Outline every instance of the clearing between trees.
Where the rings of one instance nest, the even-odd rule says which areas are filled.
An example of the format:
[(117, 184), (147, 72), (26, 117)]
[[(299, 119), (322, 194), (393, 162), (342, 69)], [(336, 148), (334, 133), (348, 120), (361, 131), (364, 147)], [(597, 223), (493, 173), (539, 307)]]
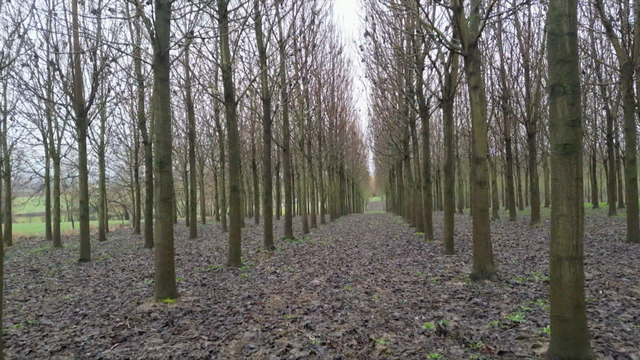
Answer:
[[(64, 250), (52, 250), (48, 242), (33, 239), (19, 242), (6, 253), (6, 298), (4, 339), (8, 358), (199, 359), (399, 358), (404, 359), (533, 359), (547, 349), (549, 334), (548, 269), (549, 249), (549, 220), (543, 217), (542, 226), (530, 227), (526, 216), (520, 216), (516, 222), (492, 221), (492, 238), (501, 282), (469, 282), (471, 262), (471, 216), (456, 215), (456, 255), (446, 257), (442, 252), (442, 211), (434, 214), (436, 239), (427, 243), (398, 216), (382, 213), (382, 202), (370, 203), (369, 213), (346, 216), (324, 226), (303, 238), (298, 217), (294, 222), (295, 241), (276, 241), (277, 250), (272, 253), (262, 251), (262, 227), (250, 224), (243, 230), (244, 268), (226, 269), (227, 235), (220, 232), (219, 224), (199, 226), (199, 239), (188, 239), (188, 227), (176, 226), (176, 262), (179, 299), (162, 303), (153, 302), (153, 251), (142, 248), (143, 239), (123, 229), (110, 234), (106, 242), (94, 242), (94, 262), (77, 264), (77, 237), (66, 238)], [(589, 215), (585, 219), (585, 267), (587, 308), (592, 345), (599, 359), (634, 359), (640, 357), (640, 278), (640, 248), (624, 242), (625, 224), (623, 219)], [(282, 234), (282, 221), (275, 221), (275, 234)]]

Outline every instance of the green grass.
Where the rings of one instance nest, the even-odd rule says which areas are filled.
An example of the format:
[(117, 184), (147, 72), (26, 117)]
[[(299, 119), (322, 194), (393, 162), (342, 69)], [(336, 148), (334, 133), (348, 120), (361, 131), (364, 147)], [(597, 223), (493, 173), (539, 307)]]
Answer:
[[(590, 216), (599, 216), (608, 217), (608, 204), (604, 202), (599, 203), (599, 208), (593, 210), (593, 206), (590, 202), (585, 202), (584, 205), (585, 211), (585, 215)], [(551, 208), (545, 208), (542, 202), (540, 210), (542, 218), (551, 218)], [(531, 207), (525, 207), (524, 211), (517, 211), (517, 216), (531, 216)], [(508, 218), (509, 214), (508, 210), (504, 208), (502, 203), (499, 213), (501, 218)], [(624, 218), (626, 217), (626, 209), (617, 209), (617, 217)], [(465, 213), (468, 214), (468, 209), (465, 209)]]
[(45, 211), (45, 197), (33, 196), (35, 197), (17, 197), (13, 199), (13, 208), (12, 210), (15, 215), (21, 214), (42, 213), (46, 212)]
[[(45, 222), (34, 222), (32, 223), (14, 223), (12, 227), (14, 235), (19, 236), (33, 236), (44, 235), (45, 231)], [(71, 222), (61, 222), (61, 232), (67, 232), (72, 231)], [(112, 220), (108, 222), (110, 226), (116, 226), (122, 224), (122, 220)], [(91, 227), (97, 227), (98, 223), (97, 221), (91, 221)], [(76, 220), (75, 224), (76, 230), (78, 230), (79, 224)], [(125, 224), (129, 224), (126, 221)]]
[(369, 202), (377, 202), (382, 201), (381, 197), (377, 196), (375, 197), (371, 197), (369, 200)]

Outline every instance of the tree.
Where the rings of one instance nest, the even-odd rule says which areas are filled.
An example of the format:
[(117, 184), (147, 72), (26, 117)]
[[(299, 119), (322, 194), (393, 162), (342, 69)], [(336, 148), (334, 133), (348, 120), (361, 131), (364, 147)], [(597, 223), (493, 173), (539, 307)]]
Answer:
[(292, 165), (290, 143), (291, 132), (289, 121), (289, 102), (288, 85), (286, 69), (286, 43), (283, 31), (283, 19), (278, 8), (283, 4), (281, 0), (276, 6), (276, 16), (278, 24), (279, 40), (279, 56), (280, 96), (282, 119), (282, 154), (284, 187), (284, 239), (294, 239), (292, 219), (293, 215), (292, 176)]
[(156, 213), (155, 232), (156, 236), (155, 247), (155, 300), (172, 299), (178, 296), (175, 275), (174, 226), (173, 221), (173, 183), (172, 156), (173, 148), (170, 79), (170, 51), (172, 0), (154, 0), (155, 17), (153, 27), (155, 31), (151, 31), (153, 47), (153, 61), (154, 91), (153, 98), (155, 129), (154, 139), (155, 150), (154, 167), (156, 171)]
[(551, 0), (549, 3), (547, 44), (548, 48), (549, 110), (552, 186), (550, 272), (551, 334), (549, 350), (547, 355), (548, 359), (594, 359), (590, 345), (587, 323), (584, 287), (583, 252), (584, 220), (582, 142), (582, 115), (577, 30), (577, 0)]
[(454, 0), (454, 14), (456, 30), (459, 36), (465, 65), (464, 66), (471, 110), (472, 128), (472, 150), (473, 168), (471, 200), (473, 224), (472, 230), (473, 244), (473, 270), (470, 278), (477, 280), (497, 280), (497, 275), (494, 263), (491, 238), (489, 211), (489, 186), (487, 124), (487, 105), (484, 80), (482, 74), (482, 55), (480, 51), (479, 44), (481, 33), (481, 0), (471, 0), (471, 13), (468, 19), (465, 14), (462, 0)]
[[(627, 205), (626, 215), (627, 219), (627, 242), (640, 243), (640, 222), (638, 201), (633, 199), (638, 199), (637, 148), (636, 114), (635, 110), (636, 104), (633, 79), (636, 66), (640, 60), (640, 43), (631, 41), (629, 19), (625, 15), (622, 20), (627, 25), (623, 27), (627, 32), (621, 36), (628, 42), (623, 44), (615, 31), (605, 10), (602, 0), (596, 0), (594, 4), (596, 8), (607, 35), (614, 48), (619, 67), (621, 90), (623, 106), (625, 151), (624, 171)], [(634, 1), (636, 14), (640, 14), (640, 1)], [(640, 22), (635, 21), (635, 35), (640, 34)]]
[(272, 122), (271, 103), (272, 95), (269, 87), (268, 76), (267, 43), (264, 39), (262, 27), (262, 17), (260, 9), (261, 4), (260, 0), (254, 0), (255, 14), (255, 30), (257, 46), (259, 55), (260, 75), (260, 84), (261, 88), (260, 97), (262, 101), (263, 146), (263, 212), (264, 220), (263, 247), (267, 250), (275, 250), (273, 235), (273, 199), (272, 194), (273, 190), (272, 161), (271, 155), (272, 149)]
[(189, 212), (190, 216), (189, 227), (189, 238), (197, 238), (197, 206), (196, 163), (196, 135), (195, 112), (192, 97), (191, 72), (190, 61), (190, 47), (193, 37), (193, 33), (191, 32), (186, 35), (186, 40), (184, 55), (185, 79), (185, 97), (187, 113), (188, 158), (189, 172), (188, 182), (189, 186)]
[(241, 252), (241, 164), (237, 114), (237, 103), (234, 86), (231, 53), (229, 42), (229, 0), (217, 0), (218, 7), (217, 11), (220, 40), (220, 65), (223, 83), (226, 116), (227, 136), (229, 156), (229, 237), (229, 248), (227, 260), (227, 267), (242, 267)]

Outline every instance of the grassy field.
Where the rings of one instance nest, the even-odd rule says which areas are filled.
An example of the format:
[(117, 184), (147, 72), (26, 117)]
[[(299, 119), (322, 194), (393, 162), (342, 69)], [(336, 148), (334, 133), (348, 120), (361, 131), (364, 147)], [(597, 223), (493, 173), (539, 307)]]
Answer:
[(33, 196), (35, 197), (18, 197), (14, 198), (13, 203), (13, 208), (12, 210), (14, 215), (22, 214), (41, 213), (45, 213), (45, 198), (43, 197)]
[[(23, 236), (33, 236), (44, 235), (45, 231), (45, 222), (34, 222), (32, 223), (14, 223), (12, 227), (13, 227), (13, 234), (18, 237)], [(73, 232), (72, 226), (71, 222), (61, 222), (61, 231), (64, 233), (69, 233)], [(128, 224), (128, 220), (123, 223), (121, 220), (112, 220), (108, 222), (111, 228), (122, 224)], [(97, 221), (91, 221), (91, 227), (97, 227)], [(76, 220), (75, 225), (77, 231), (79, 224)]]

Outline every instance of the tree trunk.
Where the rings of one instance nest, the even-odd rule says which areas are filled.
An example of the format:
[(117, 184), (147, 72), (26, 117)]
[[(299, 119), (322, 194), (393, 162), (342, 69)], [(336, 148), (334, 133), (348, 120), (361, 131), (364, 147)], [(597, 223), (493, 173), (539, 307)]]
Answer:
[(444, 237), (443, 242), (445, 254), (450, 255), (454, 254), (455, 250), (454, 246), (455, 210), (455, 188), (456, 184), (455, 173), (455, 159), (456, 155), (454, 147), (454, 130), (455, 126), (454, 107), (455, 94), (459, 68), (458, 61), (458, 53), (451, 50), (447, 64), (448, 68), (445, 72), (443, 91), (442, 109), (443, 113), (444, 147), (445, 162), (444, 167)]
[(551, 0), (549, 4), (547, 41), (548, 47), (549, 110), (550, 126), (552, 189), (550, 268), (551, 333), (549, 350), (546, 356), (550, 359), (595, 359), (590, 346), (585, 301), (583, 259), (584, 209), (582, 198), (583, 185), (581, 103), (577, 27), (577, 0)]
[(509, 100), (510, 95), (507, 80), (505, 56), (504, 55), (502, 36), (503, 32), (502, 25), (502, 21), (498, 22), (499, 29), (497, 33), (498, 49), (500, 60), (500, 77), (502, 89), (501, 106), (504, 128), (505, 153), (506, 171), (505, 177), (507, 190), (506, 195), (506, 205), (509, 211), (509, 221), (516, 221), (517, 217), (514, 178), (513, 169), (512, 136), (510, 111)]
[(470, 276), (473, 280), (496, 280), (497, 276), (492, 249), (489, 210), (489, 176), (487, 159), (488, 153), (487, 126), (487, 103), (484, 80), (482, 76), (482, 55), (478, 46), (479, 34), (480, 0), (471, 0), (471, 10), (470, 21), (468, 25), (461, 0), (457, 0), (456, 15), (458, 26), (458, 30), (464, 50), (463, 55), (465, 62), (465, 72), (468, 85), (468, 92), (471, 109), (472, 133), (472, 160), (473, 158), (471, 203), (472, 209), (473, 264), (473, 270)]
[(241, 211), (241, 160), (237, 114), (237, 104), (233, 79), (233, 73), (229, 39), (228, 0), (218, 0), (218, 20), (220, 39), (221, 65), (224, 93), (224, 99), (226, 114), (227, 136), (229, 155), (229, 201), (230, 205), (229, 218), (229, 245), (227, 261), (227, 266), (232, 267), (242, 267), (241, 252), (241, 228), (242, 224)]
[(173, 189), (172, 158), (173, 148), (170, 79), (170, 36), (171, 8), (172, 0), (155, 0), (155, 25), (156, 37), (154, 42), (154, 57), (153, 64), (154, 86), (153, 102), (154, 110), (154, 139), (155, 151), (154, 168), (156, 172), (156, 184), (155, 188), (156, 210), (155, 233), (156, 238), (155, 247), (155, 300), (172, 299), (178, 296), (176, 285), (173, 210)]
[[(144, 75), (142, 70), (141, 47), (142, 38), (140, 21), (141, 11), (138, 6), (137, 11), (139, 18), (134, 21), (135, 40), (136, 42), (133, 50), (134, 72), (136, 76), (137, 88), (137, 123), (140, 133), (144, 149), (145, 183), (144, 229), (144, 248), (150, 249), (154, 247), (153, 220), (154, 196), (153, 155), (152, 146), (153, 141), (151, 138), (152, 131), (147, 129), (147, 121), (145, 111), (145, 92)], [(153, 115), (153, 108), (151, 112)]]
[(52, 208), (53, 216), (53, 248), (61, 248), (63, 247), (61, 239), (61, 204), (60, 200), (61, 196), (61, 168), (60, 163), (59, 152), (56, 151), (56, 153), (52, 155), (53, 173), (54, 171), (53, 182), (53, 210)]
[(280, 62), (279, 66), (280, 76), (280, 98), (282, 110), (283, 130), (282, 147), (283, 174), (284, 180), (284, 239), (294, 239), (292, 219), (293, 204), (292, 189), (292, 166), (290, 144), (289, 105), (289, 97), (287, 89), (288, 85), (286, 69), (286, 45), (282, 27), (282, 18), (279, 11), (279, 6), (276, 6), (276, 16), (278, 24), (279, 38), (279, 52)]
[[(98, 212), (98, 241), (106, 241), (106, 232), (107, 216), (106, 212), (107, 202), (106, 171), (106, 165), (105, 158), (106, 146), (105, 141), (107, 117), (106, 108), (106, 102), (102, 107), (100, 113), (100, 125), (98, 151), (99, 175), (99, 189)], [(135, 216), (136, 228), (133, 233), (140, 234), (140, 216), (141, 218), (140, 201), (139, 164), (139, 141), (137, 131), (134, 131), (135, 142), (134, 161), (134, 176), (135, 198)]]
[[(259, 1), (255, 0), (256, 13), (255, 17), (256, 21), (255, 27), (261, 73), (261, 97), (263, 109), (263, 213), (264, 217), (263, 244), (264, 249), (269, 250), (274, 250), (273, 225), (273, 186), (272, 163), (272, 119), (271, 104), (272, 96), (269, 86), (268, 75), (267, 48), (263, 39), (262, 20)], [(279, 195), (278, 196), (277, 206), (280, 207)], [(279, 181), (277, 181), (278, 193), (279, 194)], [(276, 171), (276, 176), (279, 177), (279, 171)], [(279, 219), (279, 208), (277, 212)]]
[(599, 209), (599, 197), (598, 190), (599, 190), (597, 178), (597, 166), (596, 151), (594, 147), (590, 159), (591, 190), (592, 198), (592, 209)]
[(84, 90), (82, 69), (80, 56), (82, 52), (80, 45), (79, 33), (78, 10), (78, 0), (72, 0), (73, 46), (74, 51), (73, 62), (73, 71), (74, 107), (76, 126), (78, 153), (79, 189), (79, 211), (80, 229), (79, 240), (80, 244), (79, 249), (79, 262), (87, 262), (91, 260), (91, 253), (89, 220), (89, 201), (88, 178), (87, 153), (87, 111), (84, 96)]
[(44, 143), (45, 151), (45, 176), (44, 174), (45, 190), (45, 240), (51, 242), (53, 241), (52, 228), (51, 193), (51, 164), (49, 146), (47, 141), (45, 139)]
[(500, 208), (499, 202), (497, 178), (497, 172), (496, 168), (495, 159), (489, 158), (489, 162), (491, 170), (491, 185), (492, 207), (492, 214), (491, 216), (492, 220), (499, 220), (499, 206)]
[(190, 59), (190, 46), (193, 34), (189, 32), (186, 36), (185, 53), (185, 97), (187, 114), (188, 146), (188, 153), (189, 175), (188, 181), (189, 185), (189, 239), (197, 238), (197, 184), (196, 161), (196, 135), (195, 112), (192, 97)]

